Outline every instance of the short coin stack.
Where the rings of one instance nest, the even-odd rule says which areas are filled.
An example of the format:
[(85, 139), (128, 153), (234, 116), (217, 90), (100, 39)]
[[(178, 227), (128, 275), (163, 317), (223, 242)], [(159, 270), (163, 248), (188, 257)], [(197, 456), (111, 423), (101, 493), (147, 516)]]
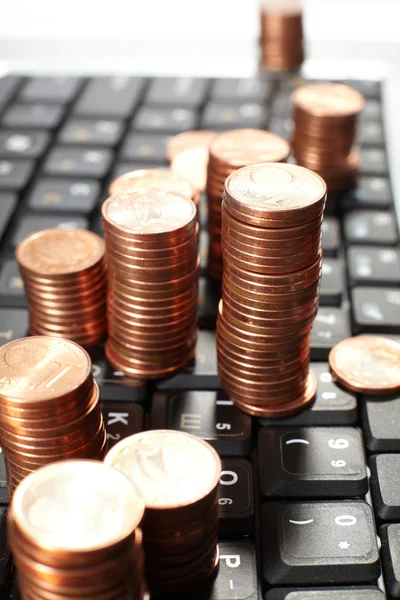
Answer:
[(217, 542), (218, 530), (218, 488), (221, 472), (221, 462), (215, 450), (207, 443), (191, 435), (171, 430), (153, 430), (134, 435), (118, 443), (106, 456), (105, 463), (121, 471), (133, 481), (145, 500), (146, 510), (142, 526), (146, 565), (146, 575), (152, 597), (193, 597), (193, 592), (211, 582), (217, 573), (219, 558)]
[(225, 180), (229, 175), (241, 167), (260, 162), (285, 162), (290, 154), (290, 146), (283, 138), (270, 132), (253, 129), (226, 131), (215, 136), (210, 146), (207, 181), (208, 213), (209, 243), (209, 255), (208, 268), (209, 274), (213, 279), (220, 280), (222, 276), (221, 228), (221, 204)]
[(295, 0), (263, 0), (261, 8), (261, 35), (260, 39), (261, 61), (261, 65), (270, 69), (279, 71), (284, 70), (294, 70), (300, 67), (304, 59), (302, 18), (303, 14), (301, 3)]
[(163, 377), (185, 366), (193, 356), (197, 333), (197, 300), (199, 267), (198, 246), (198, 227), (195, 204), (189, 199), (176, 194), (154, 189), (148, 189), (119, 195), (108, 198), (103, 205), (102, 210), (109, 278), (108, 297), (108, 329), (109, 335), (106, 345), (106, 355), (113, 367), (133, 377), (150, 379)]
[(99, 343), (106, 336), (106, 269), (104, 259), (104, 242), (95, 234), (86, 230), (48, 229), (31, 235), (19, 244), (16, 250), (16, 257), (25, 286), (30, 320), (30, 334), (35, 335), (46, 335), (70, 339), (85, 347)]
[(117, 178), (110, 184), (109, 191), (110, 196), (115, 196), (124, 193), (152, 188), (177, 194), (191, 199), (198, 209), (200, 198), (199, 190), (195, 188), (189, 180), (179, 175), (165, 169), (139, 169), (124, 174)]
[(318, 175), (301, 167), (287, 164), (258, 164), (238, 170), (227, 179), (225, 186), (222, 229), (224, 268), (222, 295), (217, 324), (218, 367), (223, 388), (238, 407), (249, 414), (266, 417), (288, 416), (301, 410), (314, 399), (317, 379), (309, 369), (309, 344), (312, 326), (318, 306), (322, 258), (321, 251), (321, 227), (326, 197), (326, 185)]
[(141, 532), (137, 528), (143, 516), (144, 504), (133, 485), (125, 476), (101, 463), (86, 460), (74, 461), (70, 460), (45, 466), (27, 477), (16, 489), (8, 514), (8, 538), (16, 567), (20, 592), (23, 600), (67, 600), (82, 598), (93, 600), (144, 600), (143, 560), (141, 545)]
[(90, 359), (86, 351), (73, 342), (58, 338), (38, 336), (13, 341), (1, 347), (0, 354), (0, 442), (5, 458), (9, 489), (13, 490), (28, 474), (45, 464), (69, 458), (88, 458), (102, 460), (106, 450), (106, 434), (101, 413), (98, 387), (93, 379)]
[(329, 190), (335, 191), (351, 187), (356, 181), (360, 161), (360, 157), (355, 145), (357, 130), (357, 119), (365, 104), (365, 100), (361, 93), (345, 85), (336, 83), (319, 83), (300, 86), (292, 94), (295, 127), (293, 143), (293, 153), (298, 164), (313, 170), (323, 177)]

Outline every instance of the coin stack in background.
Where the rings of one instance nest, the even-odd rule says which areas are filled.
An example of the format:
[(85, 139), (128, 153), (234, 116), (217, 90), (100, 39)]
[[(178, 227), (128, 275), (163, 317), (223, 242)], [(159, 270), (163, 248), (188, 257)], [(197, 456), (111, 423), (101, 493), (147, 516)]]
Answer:
[(212, 140), (215, 136), (215, 132), (204, 130), (187, 131), (172, 137), (167, 146), (167, 156), (170, 162), (171, 171), (178, 175), (188, 179), (193, 185), (197, 189), (201, 192), (205, 192), (207, 179), (207, 169), (209, 157), (209, 148)]
[(198, 212), (200, 198), (200, 194), (199, 190), (195, 188), (189, 180), (168, 170), (158, 169), (142, 169), (125, 173), (113, 181), (109, 187), (109, 192), (110, 196), (114, 196), (133, 191), (149, 189), (156, 189), (176, 194), (191, 199), (194, 203)]
[(316, 378), (309, 369), (309, 346), (312, 324), (317, 312), (322, 261), (321, 244), (321, 228), (326, 196), (326, 185), (318, 175), (301, 167), (287, 164), (258, 164), (238, 170), (226, 180), (222, 210), (222, 231), (224, 266), (222, 293), (217, 325), (218, 368), (223, 389), (239, 408), (252, 415), (267, 417), (287, 416), (298, 412), (313, 400), (316, 390)]
[(106, 456), (105, 463), (121, 471), (131, 479), (144, 498), (146, 507), (142, 526), (145, 555), (146, 577), (152, 598), (179, 597), (193, 597), (193, 592), (211, 582), (216, 575), (219, 563), (218, 536), (218, 486), (221, 474), (221, 463), (218, 455), (209, 444), (189, 434), (171, 430), (153, 430), (134, 435), (118, 443)]
[(10, 492), (30, 473), (45, 464), (70, 458), (88, 458), (102, 460), (106, 450), (106, 434), (101, 413), (98, 387), (93, 379), (90, 359), (86, 351), (73, 342), (59, 338), (36, 336), (17, 340), (0, 347), (0, 443), (4, 454)]
[(20, 592), (23, 600), (87, 598), (91, 600), (143, 600), (145, 592), (143, 573), (143, 557), (141, 545), (141, 532), (138, 528), (144, 512), (144, 502), (129, 479), (117, 471), (95, 461), (82, 460), (78, 461), (66, 461), (46, 466), (29, 475), (16, 489), (8, 513), (8, 539), (16, 567)]
[(244, 166), (261, 162), (285, 162), (290, 154), (290, 146), (283, 138), (270, 132), (253, 129), (243, 129), (224, 132), (217, 135), (211, 143), (210, 148), (207, 179), (208, 219), (209, 241), (208, 268), (209, 276), (219, 281), (222, 276), (221, 229), (221, 204), (225, 180), (231, 173)]
[(98, 343), (106, 336), (106, 268), (104, 260), (104, 243), (99, 236), (87, 230), (47, 229), (29, 236), (19, 244), (16, 250), (16, 257), (25, 287), (30, 321), (30, 334), (35, 335), (47, 335), (70, 339), (87, 348)]
[(357, 124), (358, 116), (363, 109), (365, 100), (361, 93), (345, 85), (336, 83), (319, 83), (300, 86), (292, 93), (294, 126), (293, 153), (298, 164), (313, 170), (323, 177), (329, 190), (335, 191), (348, 188), (355, 184), (360, 163), (360, 155), (355, 146), (357, 134)]
[(106, 343), (106, 356), (113, 367), (133, 377), (151, 379), (166, 376), (185, 366), (193, 358), (197, 332), (197, 299), (199, 270), (197, 214), (195, 204), (186, 197), (156, 189), (148, 189), (109, 197), (103, 205), (102, 210), (109, 278), (108, 295), (108, 328), (109, 336)]
[(263, 0), (261, 7), (261, 34), (260, 39), (261, 61), (262, 66), (272, 70), (294, 70), (299, 68), (304, 60), (303, 37), (303, 12), (301, 3), (297, 0)]

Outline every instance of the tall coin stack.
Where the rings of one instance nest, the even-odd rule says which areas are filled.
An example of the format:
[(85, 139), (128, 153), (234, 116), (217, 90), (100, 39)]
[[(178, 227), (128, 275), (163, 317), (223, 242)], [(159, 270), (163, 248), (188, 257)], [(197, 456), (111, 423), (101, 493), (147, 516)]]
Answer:
[(0, 442), (4, 455), (10, 492), (30, 473), (45, 464), (71, 458), (88, 458), (102, 460), (106, 450), (106, 434), (100, 409), (99, 390), (93, 379), (90, 359), (86, 351), (73, 342), (59, 338), (36, 336), (17, 340), (0, 347)]
[(208, 272), (213, 279), (220, 280), (222, 275), (221, 228), (221, 204), (224, 188), (225, 179), (232, 173), (241, 167), (260, 162), (285, 162), (290, 154), (290, 146), (283, 138), (270, 132), (253, 129), (244, 129), (242, 130), (234, 130), (221, 133), (214, 137), (210, 147), (207, 181), (208, 212), (209, 246)]
[(109, 277), (108, 298), (108, 327), (109, 335), (106, 345), (106, 355), (113, 367), (133, 377), (151, 379), (166, 376), (185, 366), (193, 356), (197, 333), (197, 300), (199, 267), (198, 246), (198, 226), (195, 205), (189, 198), (153, 188), (110, 197), (104, 203), (102, 209)]
[(118, 443), (106, 456), (105, 463), (121, 471), (131, 479), (144, 498), (146, 507), (143, 523), (143, 540), (145, 555), (146, 576), (152, 598), (179, 597), (191, 597), (195, 590), (210, 583), (216, 575), (219, 563), (218, 536), (218, 486), (221, 474), (221, 462), (216, 452), (209, 444), (189, 434), (171, 430), (153, 430), (134, 435)]
[(287, 164), (258, 164), (238, 170), (227, 179), (224, 192), (222, 231), (224, 266), (222, 293), (217, 325), (218, 366), (222, 387), (238, 407), (249, 414), (264, 417), (288, 416), (301, 410), (313, 400), (316, 390), (316, 378), (309, 368), (309, 344), (313, 321), (317, 312), (322, 261), (321, 244), (321, 227), (326, 197), (326, 184), (317, 174), (298, 166)]
[(189, 198), (195, 203), (198, 212), (200, 197), (200, 192), (194, 187), (190, 181), (179, 175), (167, 170), (159, 169), (141, 169), (125, 173), (116, 179), (110, 184), (109, 191), (110, 196), (114, 196), (129, 192), (151, 188), (173, 193)]
[(299, 68), (304, 60), (303, 37), (303, 12), (301, 3), (297, 0), (263, 0), (261, 8), (261, 34), (260, 39), (261, 61), (261, 65), (270, 69), (278, 71), (285, 70), (295, 70)]
[(67, 600), (82, 598), (93, 600), (144, 600), (143, 559), (141, 545), (141, 532), (137, 528), (143, 516), (144, 504), (132, 483), (119, 472), (95, 461), (82, 460), (78, 461), (66, 461), (45, 466), (29, 476), (16, 488), (8, 514), (8, 539), (17, 570), (17, 577), (22, 600)]
[(30, 334), (35, 335), (46, 335), (70, 339), (86, 348), (100, 342), (106, 336), (106, 269), (104, 259), (104, 244), (100, 237), (90, 231), (61, 229), (48, 229), (29, 236), (19, 244), (16, 250), (16, 256), (26, 291), (30, 321)]
[(360, 156), (355, 144), (357, 133), (357, 119), (365, 104), (365, 99), (361, 93), (345, 85), (336, 83), (320, 83), (300, 86), (292, 93), (294, 125), (293, 153), (298, 164), (313, 170), (323, 177), (326, 182), (328, 189), (334, 191), (348, 188), (354, 185), (357, 178), (360, 161)]

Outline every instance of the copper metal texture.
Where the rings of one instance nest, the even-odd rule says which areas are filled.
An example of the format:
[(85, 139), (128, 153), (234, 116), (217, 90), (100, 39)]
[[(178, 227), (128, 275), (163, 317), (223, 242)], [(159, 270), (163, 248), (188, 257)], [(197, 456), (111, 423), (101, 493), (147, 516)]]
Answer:
[(290, 0), (283, 2), (280, 0), (264, 0), (261, 6), (260, 19), (261, 30), (260, 41), (261, 66), (274, 71), (291, 71), (299, 69), (304, 59), (303, 38), (303, 26), (302, 21), (303, 13), (301, 3), (295, 0)]
[(329, 357), (329, 363), (332, 375), (340, 384), (354, 392), (368, 395), (381, 396), (398, 394), (400, 390), (400, 343), (384, 337), (369, 335), (363, 335), (346, 339), (336, 345), (331, 351)]
[(363, 109), (365, 101), (361, 93), (345, 85), (336, 83), (303, 84), (292, 93), (294, 125), (293, 152), (298, 164), (313, 170), (322, 176), (326, 182), (328, 189), (334, 191), (343, 189), (353, 186), (357, 177), (360, 160), (359, 153), (355, 147), (357, 132), (357, 118)]
[(209, 274), (213, 279), (220, 280), (222, 276), (221, 224), (221, 203), (226, 178), (240, 168), (254, 163), (265, 162), (286, 162), (290, 152), (290, 146), (283, 138), (270, 132), (253, 129), (244, 129), (224, 132), (215, 136), (211, 142), (210, 146), (207, 179), (208, 219), (209, 238), (208, 269)]
[(26, 475), (45, 464), (70, 458), (85, 458), (102, 460), (106, 451), (106, 435), (100, 408), (98, 385), (93, 380), (90, 358), (85, 350), (72, 341), (53, 337), (36, 336), (13, 341), (0, 348), (0, 379), (2, 383), (0, 395), (0, 442), (4, 452), (5, 462), (9, 480), (13, 482), (11, 492)]
[(106, 334), (106, 269), (104, 261), (104, 242), (95, 234), (86, 230), (54, 229), (47, 229), (29, 236), (19, 244), (16, 250), (16, 257), (24, 284), (27, 298), (30, 321), (30, 334), (35, 335), (39, 334), (68, 338), (85, 347), (93, 346), (103, 340)]
[(209, 147), (212, 140), (215, 136), (215, 132), (202, 130), (196, 131), (187, 131), (174, 136), (169, 142), (167, 148), (167, 156), (170, 162), (172, 172), (189, 180), (197, 191), (204, 192), (206, 188), (208, 159), (209, 157)]
[(172, 187), (172, 192), (149, 188), (112, 196), (105, 201), (102, 210), (109, 278), (107, 315), (109, 336), (106, 345), (106, 357), (115, 368), (134, 378), (157, 379), (168, 375), (182, 368), (192, 359), (197, 335), (197, 301), (199, 266), (198, 245), (198, 229), (196, 207), (189, 197), (176, 194)]
[(252, 415), (271, 417), (293, 415), (313, 402), (316, 390), (316, 378), (309, 370), (309, 347), (312, 325), (317, 312), (322, 262), (321, 243), (321, 227), (326, 198), (326, 184), (320, 176), (302, 167), (284, 163), (262, 163), (238, 169), (226, 179), (222, 208), (222, 247), (224, 263), (222, 294), (217, 323), (217, 344), (218, 366), (223, 388), (239, 408)]
[(209, 444), (190, 434), (171, 430), (154, 430), (133, 435), (118, 443), (106, 456), (105, 464), (121, 471), (132, 480), (144, 499), (146, 507), (145, 515), (142, 523), (145, 557), (146, 575), (152, 597), (165, 597), (165, 593), (188, 597), (194, 592), (197, 586), (203, 586), (212, 581), (216, 574), (218, 566), (218, 488), (221, 472), (221, 463), (217, 453)]
[(69, 460), (45, 466), (28, 475), (15, 491), (8, 513), (8, 539), (16, 567), (21, 599), (68, 600), (75, 598), (90, 598), (94, 600), (143, 600), (145, 592), (142, 535), (138, 528), (144, 512), (144, 503), (133, 484), (119, 472), (99, 462), (88, 460)]

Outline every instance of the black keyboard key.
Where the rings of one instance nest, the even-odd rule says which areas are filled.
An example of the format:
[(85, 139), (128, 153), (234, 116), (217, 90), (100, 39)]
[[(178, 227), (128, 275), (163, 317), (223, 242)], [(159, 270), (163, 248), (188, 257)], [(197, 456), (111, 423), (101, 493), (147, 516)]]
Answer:
[(361, 404), (362, 412), (362, 425), (364, 434), (365, 444), (367, 448), (370, 452), (400, 452), (400, 429), (398, 425), (400, 421), (400, 397), (394, 398), (368, 398), (366, 396)]
[(82, 80), (76, 77), (64, 77), (60, 76), (54, 77), (49, 77), (39, 76), (30, 78), (23, 87), (19, 95), (19, 100), (30, 102), (36, 102), (66, 104), (70, 103), (76, 96), (82, 85)]
[(252, 442), (252, 425), (250, 417), (236, 408), (223, 392), (209, 391), (172, 391), (170, 392), (158, 392), (153, 395), (150, 420), (152, 429), (172, 429), (190, 433), (207, 441), (223, 456), (244, 456), (250, 453)]
[(398, 233), (395, 215), (389, 212), (377, 211), (359, 210), (347, 213), (344, 218), (344, 232), (346, 240), (350, 243), (356, 243), (374, 245), (395, 245), (398, 241)]
[(341, 304), (344, 291), (344, 273), (343, 264), (340, 259), (328, 258), (324, 258), (323, 262), (320, 295), (320, 305), (325, 306), (340, 306)]
[(140, 133), (130, 133), (126, 138), (121, 151), (121, 157), (126, 161), (134, 161), (141, 162), (167, 164), (166, 153), (166, 148), (169, 140), (169, 136)]
[(210, 97), (214, 101), (219, 102), (235, 102), (239, 103), (248, 102), (267, 102), (273, 90), (274, 85), (272, 81), (267, 81), (260, 78), (225, 78), (215, 80), (212, 85)]
[(2, 238), (3, 234), (6, 230), (11, 217), (16, 207), (17, 199), (15, 195), (11, 193), (4, 192), (0, 192), (0, 239)]
[(312, 360), (326, 360), (331, 349), (340, 341), (351, 336), (350, 325), (347, 310), (343, 308), (320, 307), (314, 321), (311, 338), (311, 356)]
[(222, 459), (222, 469), (219, 488), (220, 526), (219, 530), (221, 535), (233, 536), (240, 535), (247, 535), (252, 532), (254, 524), (253, 476), (251, 464), (244, 458)]
[(388, 524), (381, 527), (379, 532), (382, 543), (382, 562), (385, 585), (387, 596), (390, 600), (394, 600), (400, 598), (400, 524)]
[(395, 334), (400, 332), (400, 290), (395, 288), (355, 287), (351, 292), (352, 300), (353, 322), (354, 327), (357, 332), (387, 333), (391, 333)]
[(349, 427), (345, 428), (311, 427), (303, 428), (263, 427), (258, 434), (258, 457), (269, 457), (268, 460), (259, 460), (259, 472), (261, 493), (267, 497), (322, 498), (346, 498), (362, 496), (368, 492), (368, 483), (361, 434), (357, 429)]
[(15, 157), (30, 158), (37, 158), (44, 152), (48, 145), (49, 141), (48, 133), (44, 132), (31, 132), (21, 131), (21, 132), (17, 131), (6, 131), (0, 132), (0, 157), (6, 159)]
[(34, 162), (31, 160), (6, 159), (8, 160), (0, 160), (0, 190), (7, 189), (18, 191), (24, 188), (30, 179), (34, 166)]
[(202, 275), (206, 275), (207, 273), (208, 258), (209, 244), (209, 235), (207, 230), (201, 230), (199, 237), (199, 244), (200, 266), (200, 271)]
[(151, 83), (145, 98), (145, 103), (157, 106), (178, 106), (187, 107), (195, 109), (200, 107), (204, 103), (209, 85), (209, 81), (205, 79), (186, 77), (177, 78), (169, 77), (154, 79)]
[(4, 127), (28, 129), (38, 129), (51, 130), (57, 127), (61, 121), (64, 113), (64, 105), (55, 105), (36, 103), (32, 104), (16, 103), (9, 107), (3, 116), (1, 123)]
[(102, 77), (91, 79), (88, 83), (74, 108), (74, 115), (85, 116), (94, 118), (98, 117), (121, 118), (121, 119), (128, 118), (132, 113), (139, 100), (143, 90), (144, 82), (141, 78), (136, 78), (118, 76), (114, 77)]
[(175, 389), (194, 390), (217, 390), (220, 386), (217, 365), (216, 338), (214, 331), (199, 330), (195, 351), (195, 357), (187, 367), (175, 375), (164, 380), (157, 381), (157, 388), (161, 390), (171, 390)]
[(379, 555), (375, 529), (371, 507), (365, 501), (334, 501), (330, 502), (269, 502), (262, 507), (262, 535), (264, 576), (269, 585), (319, 585), (361, 583), (373, 582), (379, 575)]
[(383, 247), (379, 248), (364, 246), (354, 246), (347, 249), (347, 259), (349, 280), (352, 285), (360, 284), (391, 285), (400, 285), (400, 252), (399, 248), (387, 248)]
[(26, 304), (25, 292), (22, 278), (21, 278), (17, 262), (13, 258), (4, 262), (0, 271), (0, 306), (13, 306), (24, 307)]
[(107, 432), (108, 448), (110, 448), (123, 439), (142, 431), (143, 427), (143, 421), (144, 415), (142, 405), (132, 402), (102, 402), (101, 406), (104, 423)]
[(28, 314), (26, 310), (15, 308), (0, 308), (0, 346), (11, 341), (28, 336)]
[(201, 127), (204, 129), (227, 130), (237, 128), (264, 128), (267, 120), (267, 112), (264, 104), (254, 103), (245, 103), (240, 105), (229, 103), (222, 104), (214, 102), (210, 102), (205, 107), (201, 123)]
[(12, 237), (12, 244), (14, 248), (24, 239), (29, 235), (34, 232), (49, 228), (78, 229), (88, 229), (88, 220), (80, 216), (78, 217), (71, 216), (70, 218), (66, 217), (61, 217), (46, 215), (28, 215), (22, 217), (19, 221), (16, 229)]
[(8, 75), (0, 78), (0, 111), (2, 112), (12, 98), (15, 94), (23, 79), (17, 76)]
[(66, 179), (55, 179), (45, 178), (39, 180), (34, 187), (28, 198), (28, 205), (31, 210), (53, 212), (59, 212), (90, 213), (94, 208), (100, 196), (100, 184), (95, 180), (83, 180), (73, 181)]
[(296, 588), (276, 588), (269, 591), (265, 596), (265, 600), (385, 600), (385, 596), (382, 591), (376, 587), (368, 586), (352, 586), (350, 587), (309, 588), (300, 589)]
[(369, 462), (371, 473), (370, 482), (372, 499), (375, 512), (378, 519), (382, 521), (400, 521), (400, 481), (398, 475), (400, 468), (400, 454), (382, 454), (380, 455), (372, 456)]
[(374, 80), (355, 80), (351, 79), (343, 82), (355, 89), (359, 91), (368, 98), (379, 98), (380, 96), (381, 82)]
[(360, 172), (361, 175), (371, 175), (386, 176), (389, 169), (386, 154), (384, 149), (376, 148), (369, 148), (361, 147), (360, 152), (361, 159)]
[(292, 105), (291, 94), (286, 91), (281, 91), (274, 97), (273, 107), (273, 111), (274, 115), (278, 115), (286, 118), (291, 116), (292, 112)]
[(269, 123), (268, 127), (268, 131), (270, 131), (282, 137), (288, 141), (291, 141), (293, 135), (294, 125), (293, 121), (291, 117), (283, 117), (273, 116)]
[(220, 297), (220, 292), (218, 289), (218, 285), (208, 278), (204, 277), (200, 277), (199, 280), (198, 309), (198, 314), (199, 326), (203, 329), (211, 329), (215, 330), (215, 326), (217, 317), (218, 304)]
[(147, 391), (146, 381), (126, 377), (122, 372), (114, 369), (108, 364), (104, 356), (104, 351), (102, 347), (96, 347), (89, 350), (92, 361), (93, 376), (99, 387), (102, 402), (124, 403), (141, 402), (145, 400)]
[(357, 187), (351, 189), (345, 193), (341, 199), (341, 208), (348, 210), (352, 210), (360, 208), (367, 208), (386, 209), (390, 207), (393, 203), (391, 188), (387, 177), (359, 177)]
[(66, 147), (56, 146), (51, 151), (44, 164), (44, 171), (46, 175), (57, 176), (86, 177), (103, 178), (109, 170), (113, 158), (111, 150), (99, 147), (85, 148)]
[(7, 542), (7, 509), (4, 507), (0, 507), (0, 589), (5, 585), (8, 573), (8, 565), (10, 557), (10, 554)]
[(6, 472), (5, 463), (1, 448), (0, 449), (0, 505), (7, 505), (9, 501), (9, 497), (7, 484), (6, 477)]
[(358, 422), (357, 400), (356, 397), (335, 384), (332, 379), (327, 363), (317, 362), (310, 365), (318, 380), (318, 385), (316, 398), (312, 406), (292, 417), (278, 419), (258, 419), (262, 425), (281, 426), (289, 425), (300, 426), (324, 425), (329, 426), (352, 425)]
[(382, 117), (382, 107), (381, 102), (377, 99), (371, 99), (367, 98), (364, 108), (360, 115), (361, 122), (370, 121), (380, 121)]
[(188, 130), (196, 129), (197, 125), (197, 112), (184, 107), (165, 108), (161, 107), (141, 106), (137, 112), (132, 122), (132, 128), (139, 131), (151, 132), (168, 133), (174, 134)]
[(124, 129), (122, 120), (110, 119), (98, 119), (80, 118), (72, 117), (65, 123), (58, 136), (58, 142), (62, 144), (87, 145), (100, 145), (110, 147), (116, 146), (119, 142), (123, 134)]
[(363, 146), (384, 146), (384, 133), (382, 124), (378, 121), (361, 121), (359, 128), (358, 139), (359, 143)]
[(340, 246), (341, 241), (340, 236), (340, 228), (338, 219), (334, 217), (325, 217), (323, 221), (322, 228), (322, 240), (323, 256), (330, 256), (334, 257), (337, 256), (338, 250)]
[(208, 224), (208, 208), (207, 199), (205, 193), (201, 193), (200, 196), (199, 211), (199, 215), (200, 225), (201, 229), (206, 229)]

